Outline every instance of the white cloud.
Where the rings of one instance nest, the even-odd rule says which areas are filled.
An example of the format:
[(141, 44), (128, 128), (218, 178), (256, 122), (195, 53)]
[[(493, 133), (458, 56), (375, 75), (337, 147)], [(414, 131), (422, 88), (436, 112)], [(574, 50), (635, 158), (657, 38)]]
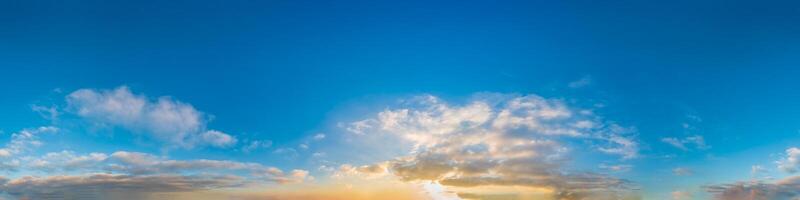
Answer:
[(313, 179), (309, 176), (309, 172), (305, 170), (299, 170), (297, 169), (293, 170), (288, 174), (279, 169), (273, 167), (259, 170), (261, 172), (257, 172), (257, 176), (266, 176), (271, 181), (283, 184), (300, 183), (308, 179)]
[(61, 114), (58, 110), (58, 106), (49, 106), (51, 107), (37, 105), (33, 104), (35, 105), (31, 105), (31, 109), (39, 114), (44, 118), (48, 120), (57, 121), (59, 117)]
[(255, 141), (251, 141), (242, 147), (242, 151), (247, 153), (258, 149), (268, 148), (272, 146), (273, 142), (269, 140), (253, 140)]
[(631, 165), (625, 164), (615, 165), (611, 165), (601, 164), (598, 168), (605, 169), (615, 172), (625, 172), (629, 171), (634, 167)]
[(682, 139), (673, 137), (670, 137), (662, 138), (661, 141), (681, 150), (686, 151), (690, 150), (689, 146), (687, 145), (691, 145), (695, 148), (701, 150), (705, 150), (711, 148), (711, 147), (706, 144), (704, 139), (703, 136), (697, 135), (692, 135), (694, 136), (689, 136)]
[(28, 161), (28, 165), (32, 168), (47, 171), (67, 171), (84, 169), (92, 167), (104, 161), (108, 158), (108, 155), (101, 153), (92, 153), (85, 155), (76, 155), (73, 151), (66, 151), (48, 153), (39, 158)]
[[(346, 129), (356, 134), (385, 134), (398, 137), (409, 142), (414, 146), (411, 154), (388, 161), (387, 170), (404, 181), (435, 181), (446, 187), (466, 187), (490, 185), (497, 186), (522, 186), (554, 189), (553, 196), (560, 199), (580, 199), (590, 194), (594, 197), (628, 195), (628, 182), (621, 179), (590, 173), (562, 171), (562, 166), (568, 165), (569, 153), (573, 147), (603, 153), (618, 155), (623, 159), (631, 159), (638, 156), (638, 143), (633, 137), (636, 133), (635, 128), (627, 128), (603, 121), (598, 116), (569, 107), (562, 100), (543, 98), (535, 95), (519, 96), (508, 95), (492, 98), (478, 98), (460, 105), (453, 105), (430, 95), (413, 98), (397, 108), (385, 109), (374, 117), (350, 123)], [(590, 146), (568, 146), (571, 140), (590, 142)]]
[(374, 123), (374, 120), (370, 119), (366, 119), (368, 120), (363, 120), (350, 123), (348, 125), (346, 128), (347, 131), (354, 134), (361, 135), (365, 134), (365, 130), (372, 128), (372, 124)]
[(798, 168), (800, 164), (800, 148), (795, 147), (791, 147), (791, 148), (785, 150), (786, 154), (786, 158), (780, 160), (776, 162), (778, 166), (779, 169), (783, 171), (788, 173), (792, 173), (797, 172)]
[[(88, 173), (98, 173), (98, 172), (136, 176), (142, 176), (168, 174), (180, 174), (184, 175), (199, 174), (235, 174), (239, 172), (251, 173), (262, 181), (272, 181), (282, 183), (293, 183), (302, 182), (307, 174), (303, 175), (302, 170), (295, 170), (291, 173), (287, 174), (282, 173), (279, 169), (255, 163), (220, 160), (199, 159), (189, 160), (175, 160), (140, 152), (118, 151), (110, 154), (98, 153), (92, 153), (81, 155), (72, 151), (49, 152), (39, 157), (29, 157), (21, 158), (22, 163), (17, 163), (16, 168), (29, 171), (57, 172), (61, 174)], [(262, 173), (266, 171), (276, 171), (281, 173)]]
[(201, 139), (203, 142), (215, 147), (227, 147), (232, 145), (236, 143), (236, 139), (233, 137), (229, 135), (219, 131), (214, 130), (210, 130), (205, 132), (201, 135)]
[(587, 86), (591, 84), (592, 82), (592, 77), (587, 75), (578, 80), (570, 82), (568, 85), (571, 88), (579, 88)]
[(671, 137), (670, 137), (668, 138), (662, 138), (661, 141), (665, 143), (669, 144), (676, 148), (686, 151), (689, 149), (683, 144), (683, 142), (679, 139)]
[(145, 134), (153, 138), (179, 147), (190, 148), (196, 145), (209, 145), (219, 147), (225, 147), (236, 141), (233, 137), (220, 131), (206, 130), (207, 116), (189, 104), (178, 101), (168, 97), (160, 97), (154, 100), (142, 95), (133, 94), (128, 87), (123, 86), (112, 90), (80, 89), (67, 95), (68, 110), (94, 123), (99, 124), (122, 127), (129, 130)]
[(767, 169), (760, 165), (754, 165), (752, 166), (751, 167), (751, 175), (755, 176), (755, 175), (766, 172), (767, 170)]
[(694, 173), (691, 169), (683, 167), (677, 167), (679, 168), (674, 168), (672, 171), (674, 175), (681, 176), (688, 176), (693, 174)]
[(389, 175), (389, 165), (392, 163), (386, 162), (375, 164), (369, 165), (355, 166), (348, 164), (344, 164), (339, 167), (337, 171), (334, 172), (331, 176), (334, 178), (352, 177), (351, 176), (366, 178), (370, 179), (383, 177)]
[(315, 140), (321, 140), (327, 137), (326, 136), (326, 135), (322, 133), (320, 133), (316, 134), (313, 138)]
[(26, 176), (15, 179), (5, 179), (0, 186), (0, 190), (20, 199), (50, 199), (54, 198), (98, 200), (105, 199), (118, 199), (123, 200), (146, 199), (152, 194), (160, 193), (188, 192), (241, 186), (243, 178), (236, 176), (213, 176), (205, 175), (201, 176), (163, 175), (134, 176), (130, 175), (99, 173), (80, 175), (67, 175), (43, 177)]
[(9, 142), (2, 148), (0, 148), (0, 157), (10, 157), (23, 152), (42, 145), (42, 142), (38, 139), (38, 135), (46, 133), (56, 133), (59, 129), (55, 127), (49, 126), (45, 126), (32, 129), (24, 129), (16, 133), (13, 133)]

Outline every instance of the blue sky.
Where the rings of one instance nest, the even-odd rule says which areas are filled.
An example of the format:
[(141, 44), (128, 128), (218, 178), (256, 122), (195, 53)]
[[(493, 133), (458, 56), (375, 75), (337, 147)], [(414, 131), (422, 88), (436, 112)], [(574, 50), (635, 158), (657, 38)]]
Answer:
[[(472, 103), (490, 101), (491, 121), (500, 121), (499, 113), (518, 98), (546, 107), (564, 105), (571, 115), (558, 124), (587, 120), (603, 126), (577, 136), (543, 136), (535, 130), (504, 129), (491, 125), (480, 126), (480, 130), (514, 135), (519, 131), (555, 142), (572, 151), (558, 165), (561, 174), (589, 172), (630, 182), (626, 187), (640, 199), (710, 199), (735, 192), (709, 192), (715, 185), (742, 184), (749, 190), (771, 187), (785, 188), (799, 162), (791, 151), (800, 139), (800, 87), (797, 55), (800, 51), (797, 2), (672, 1), (659, 3), (634, 1), (600, 2), (544, 2), (510, 1), (490, 3), (477, 1), (403, 2), (349, 1), (323, 2), (274, 1), (270, 2), (160, 1), (105, 2), (101, 1), (0, 1), (0, 111), (0, 140), (9, 150), (16, 134), (35, 131), (40, 145), (4, 157), (4, 163), (22, 162), (18, 169), (1, 172), (8, 179), (89, 173), (141, 176), (134, 171), (107, 170), (116, 152), (138, 152), (163, 160), (223, 160), (264, 166), (237, 172), (217, 172), (242, 176), (275, 167), (283, 172), (267, 176), (269, 180), (298, 177), (302, 180), (267, 182), (253, 190), (276, 191), (291, 187), (312, 188), (336, 184), (346, 167), (383, 163), (389, 180), (413, 185), (434, 183), (448, 194), (466, 194), (462, 188), (447, 185), (446, 179), (410, 176), (390, 162), (404, 156), (418, 156), (443, 145), (428, 140), (383, 138), (390, 134), (403, 138), (417, 134), (415, 127), (433, 131), (428, 125), (406, 124), (406, 128), (384, 127), (362, 137), (352, 133), (353, 122), (386, 123), (380, 115), (403, 110), (435, 113), (473, 109)], [(78, 157), (92, 153), (106, 154), (85, 171), (47, 170), (23, 164), (65, 150)], [(616, 136), (635, 142), (636, 157), (602, 151), (604, 144), (619, 145)], [(133, 118), (126, 114), (129, 103), (113, 109), (100, 106), (119, 99), (138, 100), (147, 104)], [(11, 199), (37, 195), (6, 184), (3, 189)], [(173, 124), (155, 115), (181, 113), (180, 107), (190, 110)], [(151, 176), (170, 174), (193, 176), (191, 170), (147, 174)], [(465, 137), (470, 130), (461, 125), (451, 138)], [(37, 127), (56, 128), (55, 134), (39, 133)], [(443, 117), (469, 124), (475, 122), (458, 116)], [(207, 135), (214, 130), (231, 140)], [(484, 160), (511, 159), (494, 154)], [(630, 131), (609, 131), (615, 124)], [(301, 186), (286, 186), (282, 182), (302, 182)], [(170, 105), (179, 109), (160, 109), (156, 105)], [(591, 110), (591, 115), (577, 116), (581, 110)], [(447, 109), (437, 110), (430, 105), (447, 105)], [(521, 200), (526, 195), (509, 192)], [(773, 199), (789, 198), (774, 193)], [(197, 125), (186, 121), (198, 118)]]

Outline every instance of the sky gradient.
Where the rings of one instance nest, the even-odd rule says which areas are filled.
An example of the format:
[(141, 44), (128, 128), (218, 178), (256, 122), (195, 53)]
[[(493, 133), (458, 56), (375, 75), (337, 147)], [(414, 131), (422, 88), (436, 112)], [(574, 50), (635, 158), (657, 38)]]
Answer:
[(800, 68), (800, 3), (788, 1), (673, 1), (660, 3), (636, 1), (511, 1), (493, 2), (471, 1), (316, 1), (0, 1), (0, 199), (282, 199), (392, 199), (403, 200), (432, 199), (536, 200), (541, 199), (795, 199), (800, 197)]

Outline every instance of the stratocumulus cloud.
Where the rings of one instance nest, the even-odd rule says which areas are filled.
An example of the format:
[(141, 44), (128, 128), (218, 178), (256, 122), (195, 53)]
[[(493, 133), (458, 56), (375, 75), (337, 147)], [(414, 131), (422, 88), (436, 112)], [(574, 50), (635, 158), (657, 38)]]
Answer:
[[(638, 157), (638, 143), (635, 138), (635, 130), (604, 121), (590, 112), (569, 107), (565, 102), (557, 99), (547, 99), (536, 95), (516, 96), (501, 96), (497, 98), (481, 98), (459, 105), (450, 104), (439, 98), (430, 95), (411, 98), (398, 108), (390, 108), (378, 113), (374, 117), (354, 122), (346, 129), (358, 135), (369, 134), (390, 134), (409, 141), (413, 144), (412, 154), (387, 161), (385, 165), (392, 174), (405, 181), (434, 181), (450, 188), (471, 188), (487, 186), (540, 188), (549, 192), (554, 199), (581, 199), (591, 195), (593, 199), (636, 198), (629, 195), (633, 185), (626, 180), (589, 172), (568, 171), (562, 168), (569, 164), (569, 153), (576, 148), (617, 156), (621, 159), (632, 159)], [(575, 140), (588, 142), (594, 145), (578, 147), (566, 145)], [(380, 171), (378, 166), (364, 166), (369, 171)], [(469, 193), (460, 196), (481, 196), (481, 194)], [(346, 166), (344, 171), (352, 171), (352, 167)]]

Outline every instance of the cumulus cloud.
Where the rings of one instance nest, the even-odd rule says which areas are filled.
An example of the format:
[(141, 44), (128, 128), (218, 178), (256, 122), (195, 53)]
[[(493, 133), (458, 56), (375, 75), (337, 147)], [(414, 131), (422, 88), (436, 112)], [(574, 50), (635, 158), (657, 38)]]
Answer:
[(631, 186), (628, 181), (598, 174), (562, 170), (570, 159), (568, 155), (573, 146), (567, 145), (572, 141), (581, 141), (591, 144), (583, 147), (596, 152), (617, 155), (622, 159), (631, 159), (638, 156), (638, 143), (635, 139), (635, 130), (604, 121), (589, 112), (570, 107), (560, 99), (547, 99), (536, 95), (518, 96), (508, 95), (494, 98), (479, 98), (461, 105), (453, 105), (433, 96), (420, 96), (404, 102), (399, 108), (387, 109), (370, 118), (351, 123), (346, 129), (356, 134), (389, 134), (413, 143), (412, 154), (388, 161), (387, 170), (404, 181), (435, 181), (447, 187), (508, 186), (520, 186), (550, 189), (555, 199), (580, 199), (589, 194), (596, 198), (604, 196), (615, 197), (627, 196)]
[(797, 172), (798, 168), (798, 165), (800, 165), (800, 148), (795, 147), (791, 147), (791, 148), (785, 150), (786, 156), (786, 158), (784, 158), (776, 162), (780, 170), (788, 173), (792, 173)]
[(793, 176), (769, 183), (759, 181), (741, 182), (708, 186), (705, 187), (707, 191), (713, 194), (715, 199), (726, 200), (792, 200), (800, 198), (800, 176)]
[(694, 148), (702, 150), (708, 149), (711, 147), (707, 145), (703, 136), (697, 135), (693, 135), (695, 136), (689, 136), (682, 139), (680, 138), (670, 137), (662, 138), (661, 141), (681, 150), (686, 151), (690, 150), (690, 147), (694, 147)]
[(121, 127), (136, 132), (142, 133), (161, 141), (181, 147), (190, 148), (196, 145), (209, 145), (219, 147), (229, 146), (236, 141), (234, 137), (219, 131), (205, 129), (209, 117), (197, 110), (192, 105), (163, 96), (156, 99), (151, 99), (144, 95), (132, 93), (128, 87), (123, 86), (112, 90), (80, 89), (69, 94), (66, 98), (68, 106), (67, 110), (93, 123)]
[(241, 150), (246, 153), (249, 152), (260, 149), (272, 147), (273, 142), (269, 140), (254, 140), (246, 143), (246, 145), (242, 146)]

